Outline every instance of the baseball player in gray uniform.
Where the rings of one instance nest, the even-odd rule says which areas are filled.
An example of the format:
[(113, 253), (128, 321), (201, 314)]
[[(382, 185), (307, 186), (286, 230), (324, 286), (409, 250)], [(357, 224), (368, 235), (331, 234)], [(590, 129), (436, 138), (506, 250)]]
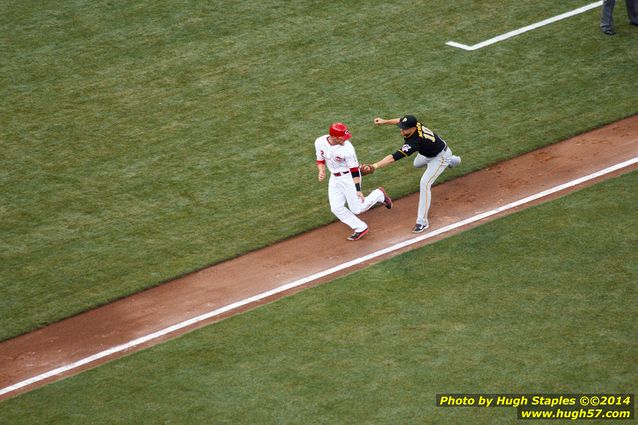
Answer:
[(417, 152), (413, 167), (426, 169), (420, 181), (420, 196), (416, 223), (412, 231), (414, 233), (421, 233), (429, 227), (428, 214), (431, 203), (431, 186), (439, 175), (447, 168), (458, 166), (461, 162), (461, 158), (452, 154), (451, 150), (443, 139), (422, 124), (413, 115), (406, 115), (401, 118), (389, 119), (375, 118), (373, 122), (377, 125), (390, 124), (398, 126), (404, 139), (404, 144), (398, 150), (372, 165), (373, 169), (381, 168)]

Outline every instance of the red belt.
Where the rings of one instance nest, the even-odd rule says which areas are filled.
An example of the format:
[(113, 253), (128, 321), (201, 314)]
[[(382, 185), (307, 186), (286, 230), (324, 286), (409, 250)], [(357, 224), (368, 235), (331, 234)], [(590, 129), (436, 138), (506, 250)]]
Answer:
[(346, 171), (338, 173), (333, 173), (334, 176), (339, 176), (344, 175), (349, 173), (349, 171)]

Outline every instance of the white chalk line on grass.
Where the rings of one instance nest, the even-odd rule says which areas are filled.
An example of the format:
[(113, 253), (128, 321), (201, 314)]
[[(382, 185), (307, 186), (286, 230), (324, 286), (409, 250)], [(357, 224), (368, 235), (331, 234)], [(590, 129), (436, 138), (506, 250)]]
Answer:
[(573, 16), (601, 6), (602, 6), (603, 1), (598, 1), (576, 9), (521, 28), (498, 36), (471, 46), (451, 41), (447, 42), (446, 45), (459, 48), (464, 50), (471, 51), (479, 49), (499, 42), (521, 34), (538, 28)]
[(111, 348), (74, 362), (22, 381), (0, 390), (0, 396), (71, 370), (76, 369), (104, 358), (127, 350), (222, 314), (300, 286), (398, 250), (461, 227), (539, 199), (629, 166), (638, 163), (638, 157), (631, 159), (596, 172), (502, 206), (446, 226), (425, 234), (377, 251), (292, 282), (217, 309), (123, 344)]

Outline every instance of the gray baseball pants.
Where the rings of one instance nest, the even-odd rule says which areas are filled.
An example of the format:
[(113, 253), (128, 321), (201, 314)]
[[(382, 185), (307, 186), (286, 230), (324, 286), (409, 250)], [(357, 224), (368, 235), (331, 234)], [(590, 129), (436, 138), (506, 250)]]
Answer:
[(414, 167), (419, 168), (427, 167), (420, 181), (420, 193), (418, 211), (416, 222), (418, 224), (429, 225), (428, 214), (431, 204), (431, 189), (432, 185), (437, 178), (450, 164), (453, 166), (461, 160), (452, 154), (451, 148), (447, 147), (444, 151), (440, 152), (437, 156), (429, 158), (418, 153), (413, 163)]

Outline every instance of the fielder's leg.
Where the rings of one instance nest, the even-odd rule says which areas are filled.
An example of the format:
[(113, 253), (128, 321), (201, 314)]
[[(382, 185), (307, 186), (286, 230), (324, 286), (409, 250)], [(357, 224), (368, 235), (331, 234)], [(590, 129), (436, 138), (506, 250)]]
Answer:
[(442, 152), (434, 158), (429, 158), (426, 169), (420, 181), (420, 192), (418, 212), (416, 223), (425, 227), (429, 226), (428, 214), (431, 203), (431, 186), (442, 172), (447, 168), (450, 163), (451, 152), (448, 150)]
[(453, 168), (460, 165), (461, 163), (461, 157), (459, 156), (453, 155), (452, 151), (448, 146), (447, 150), (448, 150), (450, 155), (449, 159), (449, 163), (448, 167), (451, 168)]
[(413, 162), (414, 167), (417, 168), (421, 168), (425, 167), (429, 163), (432, 158), (429, 158), (424, 156), (419, 153), (418, 152)]

